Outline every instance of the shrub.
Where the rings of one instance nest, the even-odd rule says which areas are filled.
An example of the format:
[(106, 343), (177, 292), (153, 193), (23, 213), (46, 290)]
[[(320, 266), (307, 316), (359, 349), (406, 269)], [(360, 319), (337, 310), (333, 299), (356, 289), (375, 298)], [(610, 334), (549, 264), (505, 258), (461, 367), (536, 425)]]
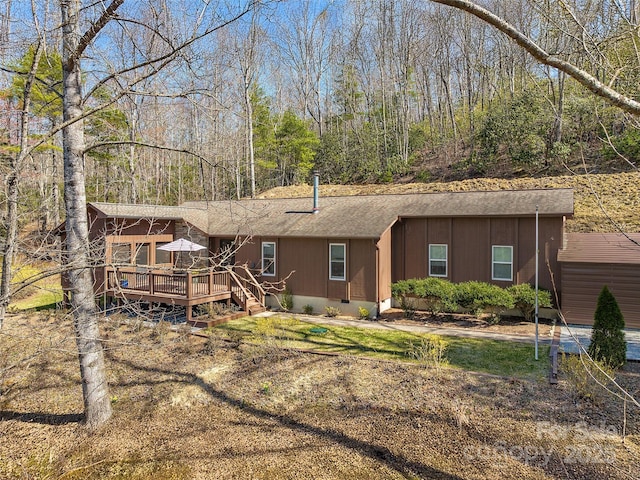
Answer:
[(314, 310), (313, 306), (309, 304), (303, 306), (303, 313), (309, 315), (313, 314), (313, 310)]
[(364, 307), (360, 306), (358, 309), (360, 319), (365, 320), (369, 319), (370, 313), (368, 309)]
[(444, 311), (455, 311), (457, 308), (454, 298), (454, 285), (450, 282), (444, 279), (432, 277), (422, 279), (417, 279), (403, 280), (392, 284), (392, 295), (399, 302), (407, 317), (411, 318), (415, 312), (416, 308), (416, 298), (424, 300), (426, 309), (432, 313), (438, 313)]
[(455, 285), (447, 280), (440, 278), (428, 277), (421, 282), (420, 289), (420, 298), (424, 298), (426, 308), (430, 313), (451, 312), (456, 311), (458, 308), (454, 297)]
[[(507, 289), (512, 296), (514, 301), (515, 308), (519, 309), (526, 321), (534, 321), (535, 309), (535, 288), (528, 284), (520, 284), (518, 285), (513, 285)], [(538, 303), (539, 307), (547, 308), (552, 306), (550, 292), (543, 290), (538, 290)]]
[(502, 311), (508, 309), (513, 308), (514, 302), (512, 295), (506, 290), (496, 285), (474, 281), (460, 283), (455, 285), (454, 298), (457, 305), (476, 314), (487, 312), (497, 314)]
[(585, 356), (563, 354), (560, 369), (565, 376), (573, 394), (580, 398), (587, 399), (597, 404), (603, 403), (606, 399), (608, 393), (602, 385), (608, 385), (610, 381), (609, 377), (614, 378), (614, 369), (609, 366), (604, 362), (590, 360)]
[(329, 317), (337, 317), (342, 312), (336, 307), (330, 306), (326, 306), (328, 307), (325, 307), (326, 315)]
[(282, 293), (281, 295), (280, 304), (283, 310), (285, 311), (289, 311), (293, 309), (293, 297), (291, 291), (287, 289), (285, 289)]
[(601, 361), (606, 363), (613, 368), (617, 368), (623, 365), (626, 360), (626, 344), (624, 330), (625, 324), (624, 319), (616, 299), (606, 286), (604, 286), (599, 296), (594, 317), (594, 324), (592, 330), (591, 342), (588, 351), (590, 356), (595, 360)]
[(424, 365), (439, 368), (448, 364), (448, 361), (445, 355), (449, 345), (449, 343), (440, 336), (433, 334), (428, 334), (421, 338), (419, 343), (414, 343), (413, 341), (409, 341), (407, 351), (407, 355)]

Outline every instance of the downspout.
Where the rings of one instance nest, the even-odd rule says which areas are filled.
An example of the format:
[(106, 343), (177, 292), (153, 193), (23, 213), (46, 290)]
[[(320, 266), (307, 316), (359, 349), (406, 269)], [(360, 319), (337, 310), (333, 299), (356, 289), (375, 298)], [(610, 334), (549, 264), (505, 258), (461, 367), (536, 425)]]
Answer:
[(381, 313), (380, 306), (381, 301), (380, 294), (380, 250), (379, 243), (380, 239), (377, 241), (374, 240), (376, 249), (376, 265), (375, 269), (376, 275), (376, 279), (375, 286), (376, 290), (375, 294), (376, 298), (376, 318), (380, 318)]
[(312, 212), (316, 215), (319, 211), (319, 174), (316, 170), (313, 174), (313, 208)]

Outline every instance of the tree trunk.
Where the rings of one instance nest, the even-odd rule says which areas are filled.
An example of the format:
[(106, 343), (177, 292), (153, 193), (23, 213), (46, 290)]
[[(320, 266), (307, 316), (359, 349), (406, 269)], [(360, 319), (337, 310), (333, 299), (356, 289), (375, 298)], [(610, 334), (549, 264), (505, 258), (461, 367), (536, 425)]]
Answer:
[(0, 330), (2, 327), (6, 311), (10, 301), (11, 294), (10, 290), (12, 277), (11, 273), (17, 237), (18, 221), (18, 194), (19, 178), (18, 173), (27, 154), (29, 127), (29, 112), (31, 104), (31, 89), (36, 76), (38, 65), (43, 49), (43, 42), (38, 42), (30, 70), (24, 84), (22, 108), (20, 116), (20, 125), (19, 129), (20, 141), (18, 153), (9, 162), (9, 171), (6, 178), (7, 194), (7, 225), (0, 283)]
[(65, 123), (71, 122), (63, 130), (64, 180), (64, 195), (66, 214), (66, 235), (65, 248), (69, 270), (68, 275), (71, 296), (70, 300), (74, 319), (74, 324), (80, 367), (86, 425), (90, 428), (96, 428), (108, 420), (112, 414), (105, 369), (103, 350), (99, 335), (90, 258), (83, 158), (85, 145), (82, 116), (81, 72), (78, 53), (79, 49), (79, 2), (75, 0), (60, 0), (63, 24), (63, 114)]

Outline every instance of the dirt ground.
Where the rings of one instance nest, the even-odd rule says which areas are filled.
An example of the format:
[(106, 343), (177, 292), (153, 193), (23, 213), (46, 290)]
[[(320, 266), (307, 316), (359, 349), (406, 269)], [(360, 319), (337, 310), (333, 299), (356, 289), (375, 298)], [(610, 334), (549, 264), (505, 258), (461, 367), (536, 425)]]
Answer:
[[(439, 327), (446, 327), (460, 329), (470, 329), (500, 333), (511, 334), (525, 335), (533, 337), (535, 334), (535, 323), (524, 321), (523, 317), (503, 317), (496, 323), (491, 321), (490, 317), (479, 318), (473, 315), (461, 315), (441, 314), (433, 315), (429, 313), (421, 311), (416, 311), (412, 319), (407, 319), (402, 309), (391, 308), (381, 314), (379, 321), (410, 325), (419, 325)], [(540, 337), (549, 337), (551, 333), (553, 325), (553, 321), (548, 319), (540, 318), (538, 326)]]
[[(640, 470), (640, 411), (627, 405), (624, 443), (622, 402), (612, 398), (598, 404), (576, 398), (562, 379), (559, 385), (445, 369), (436, 370), (402, 362), (300, 353), (280, 349), (276, 341), (253, 346), (215, 333), (209, 338), (193, 337), (184, 332), (167, 332), (111, 320), (102, 323), (114, 416), (103, 429), (90, 434), (83, 426), (81, 388), (71, 322), (66, 316), (40, 315), (8, 317), (0, 337), (0, 478), (223, 479), (494, 479), (511, 478), (636, 479)], [(640, 395), (640, 367), (631, 363), (618, 376), (619, 382)]]

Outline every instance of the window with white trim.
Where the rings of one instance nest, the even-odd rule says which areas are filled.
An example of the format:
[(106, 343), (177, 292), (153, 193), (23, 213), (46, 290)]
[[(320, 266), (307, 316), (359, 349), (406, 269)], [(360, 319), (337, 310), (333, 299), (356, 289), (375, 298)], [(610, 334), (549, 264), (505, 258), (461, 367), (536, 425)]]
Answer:
[(508, 281), (512, 281), (513, 277), (513, 246), (492, 246), (492, 280)]
[(275, 276), (276, 272), (275, 268), (276, 254), (275, 242), (262, 242), (262, 276)]
[(447, 254), (448, 246), (445, 244), (429, 244), (429, 276), (440, 277), (447, 277)]
[(331, 243), (329, 246), (329, 278), (332, 280), (346, 280), (346, 244), (337, 244)]

